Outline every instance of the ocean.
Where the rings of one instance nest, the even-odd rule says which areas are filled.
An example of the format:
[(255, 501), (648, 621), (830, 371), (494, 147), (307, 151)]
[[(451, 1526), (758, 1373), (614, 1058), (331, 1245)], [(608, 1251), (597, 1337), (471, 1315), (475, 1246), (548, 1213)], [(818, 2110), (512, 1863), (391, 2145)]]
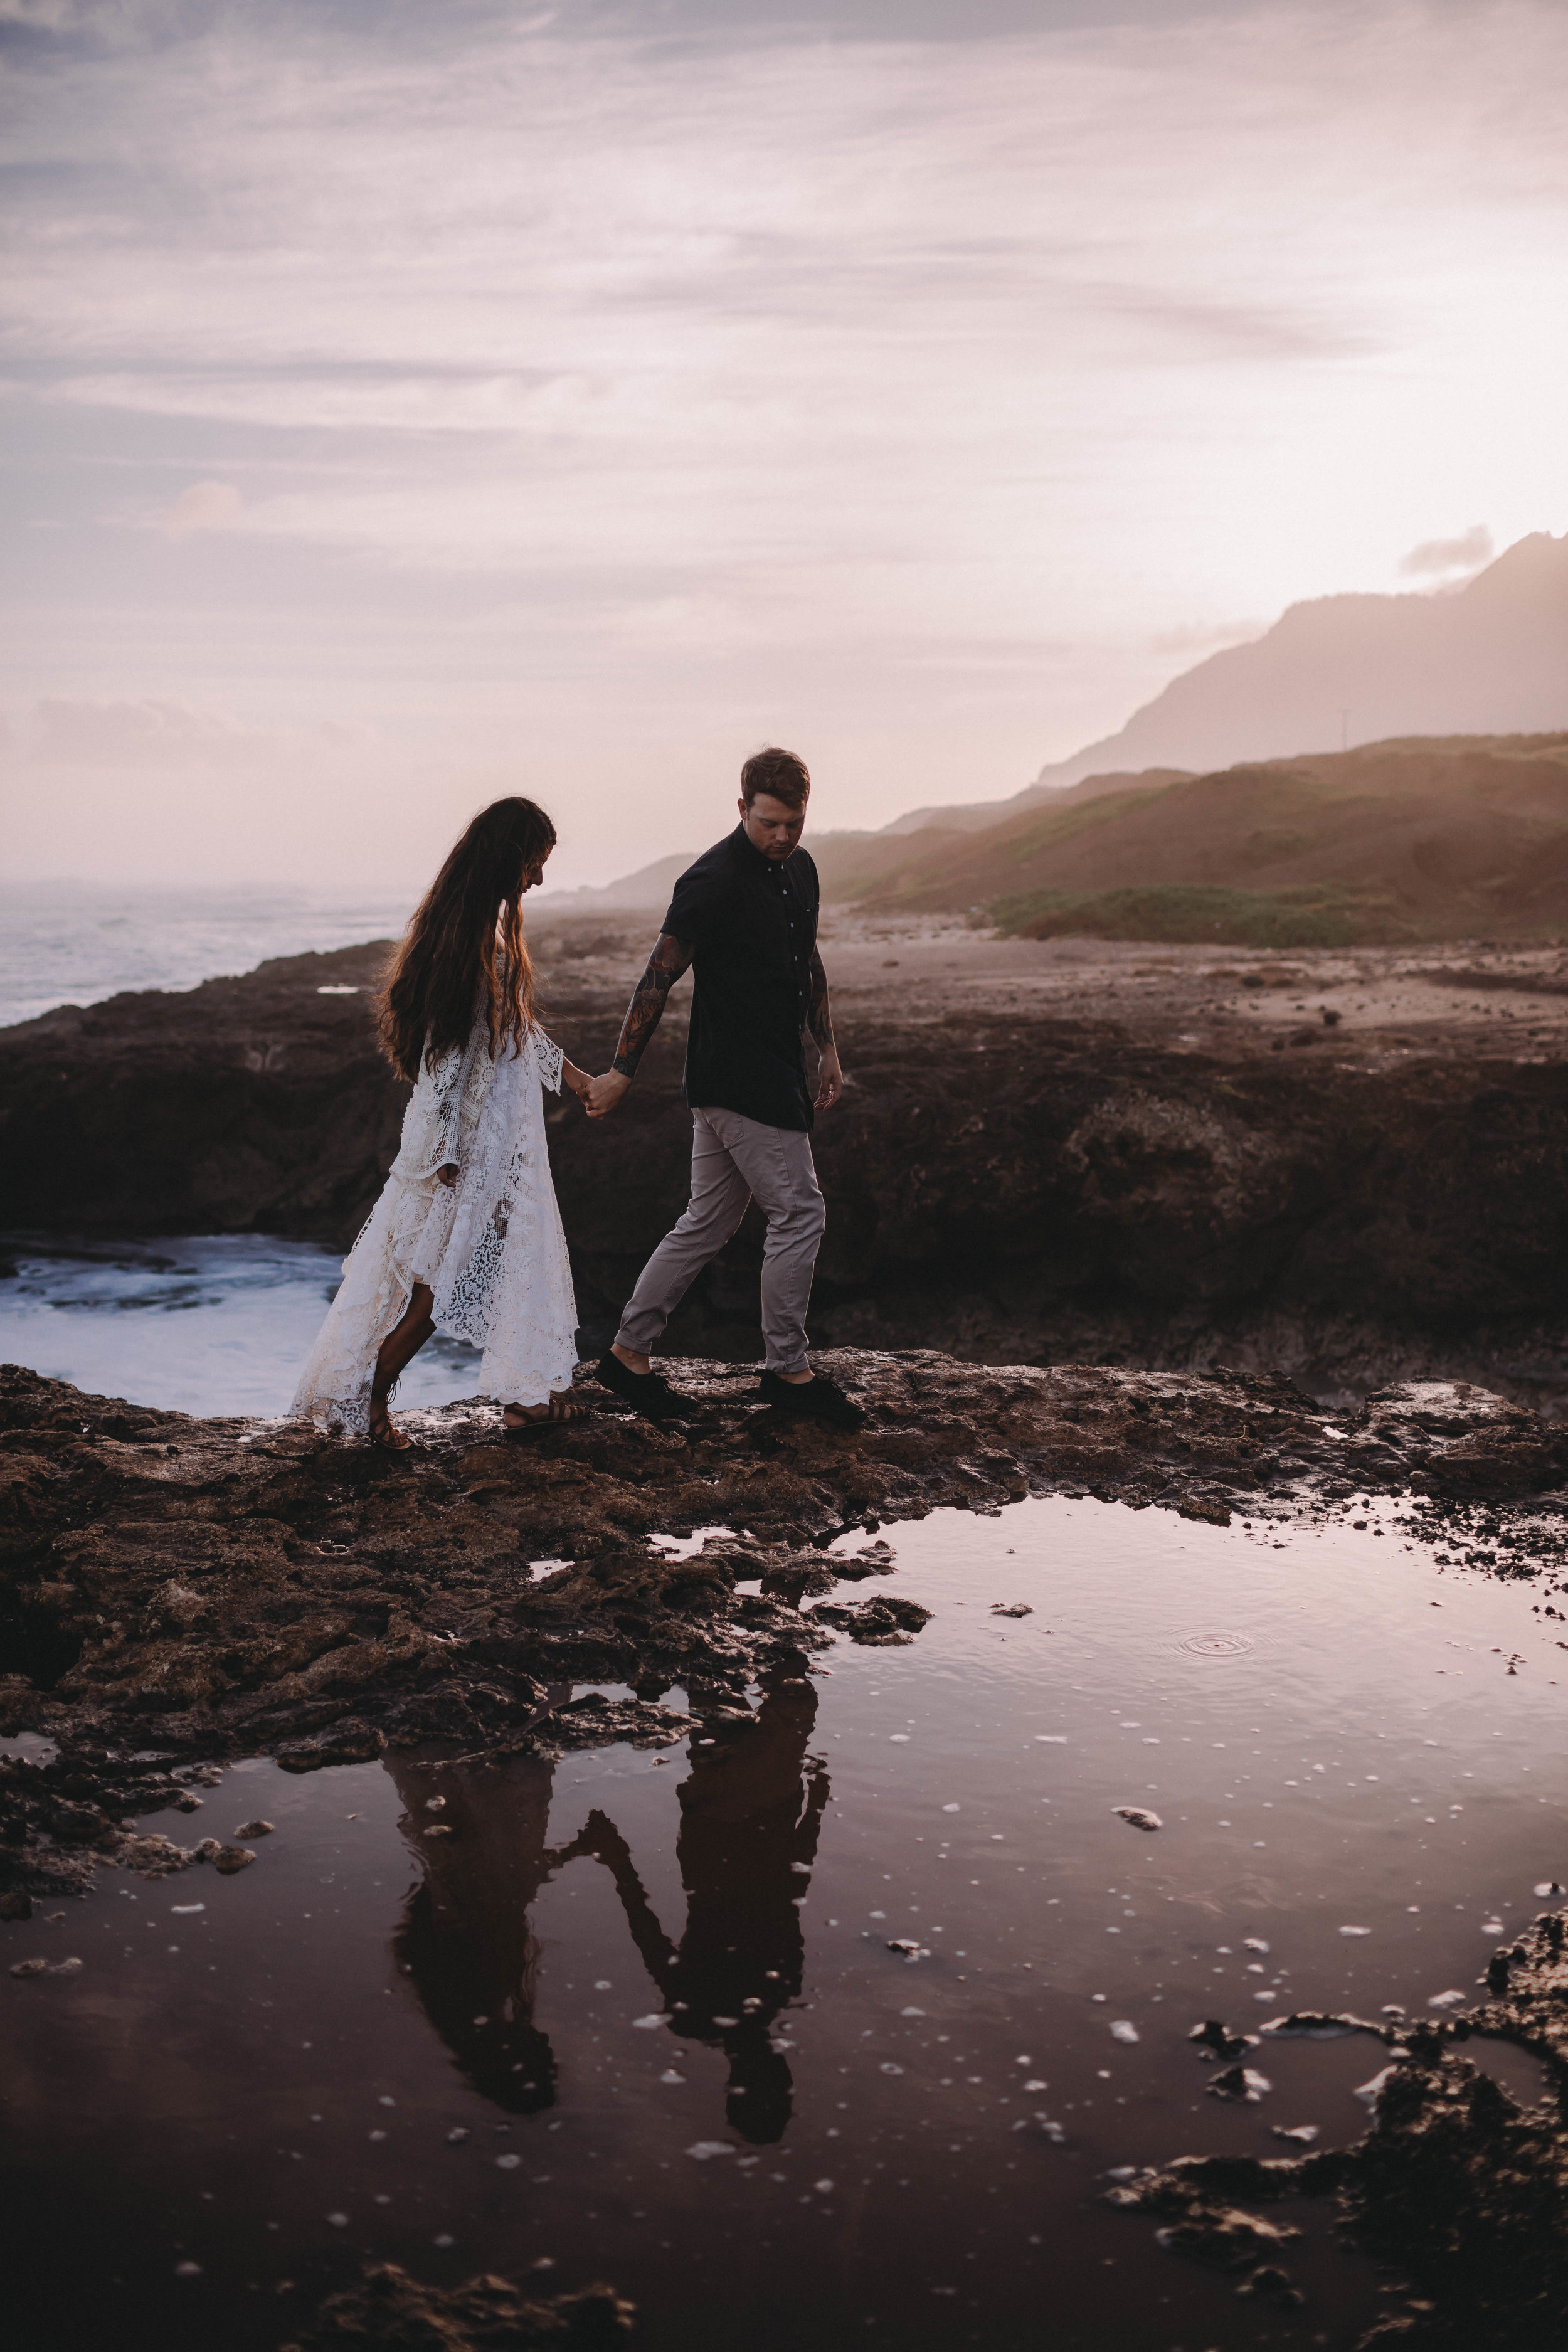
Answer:
[(125, 889), (66, 881), (29, 884), (0, 883), (0, 1027), (30, 1019), (63, 1003), (89, 1004), (126, 990), (193, 988), (210, 977), (246, 972), (266, 959), (333, 949), (400, 935), (413, 908), (410, 895), (301, 889), (281, 887)]
[[(340, 1254), (313, 1244), (262, 1235), (174, 1235), (124, 1239), (0, 1233), (0, 1358), (98, 1392), (169, 1410), (216, 1415), (285, 1412), (305, 1354), (339, 1278)], [(193, 988), (211, 976), (244, 972), (267, 959), (399, 935), (411, 910), (409, 898), (283, 888), (114, 890), (75, 883), (0, 886), (0, 1025), (30, 1019), (61, 1003), (89, 1004), (126, 990)], [(416, 1358), (399, 1388), (404, 1403), (432, 1404), (475, 1391), (479, 1356), (461, 1343), (436, 1340)]]

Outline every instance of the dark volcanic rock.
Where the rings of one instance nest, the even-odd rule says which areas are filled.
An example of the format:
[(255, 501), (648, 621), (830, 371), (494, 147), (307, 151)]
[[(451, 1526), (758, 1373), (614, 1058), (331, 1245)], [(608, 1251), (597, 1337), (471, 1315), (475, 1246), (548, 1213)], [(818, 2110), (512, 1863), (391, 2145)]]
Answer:
[(493, 2275), (479, 2275), (449, 2291), (423, 2285), (394, 2263), (367, 2267), (362, 2284), (327, 2298), (309, 2328), (280, 2352), (609, 2352), (626, 2342), (635, 2309), (603, 2284), (543, 2301), (528, 2298), (511, 2283)]
[[(814, 1307), (817, 1337), (830, 1342), (942, 1344), (959, 1354), (1052, 1360), (1110, 1349), (1132, 1361), (1335, 1362), (1351, 1369), (1495, 1365), (1497, 1381), (1542, 1361), (1560, 1386), (1568, 1281), (1557, 1207), (1568, 1184), (1568, 1067), (1487, 1057), (1479, 1046), (1364, 1062), (1268, 1053), (1261, 1033), (1205, 1053), (1174, 1032), (1192, 1011), (1137, 1029), (1093, 1012), (1023, 1016), (994, 1000), (951, 1003), (923, 985), (856, 1004), (848, 1055), (853, 1085), (815, 1139), (830, 1216)], [(0, 1034), (0, 1223), (58, 1232), (274, 1232), (347, 1244), (374, 1198), (393, 1154), (405, 1091), (374, 1052), (371, 992), (385, 951), (378, 947), (277, 961), (176, 996), (150, 992), (53, 1013)], [(612, 1119), (591, 1126), (571, 1101), (549, 1109), (550, 1143), (585, 1322), (598, 1345), (647, 1254), (684, 1205), (690, 1130), (679, 1094), (683, 1022), (674, 1010), (647, 1055), (637, 1087)], [(605, 1065), (641, 953), (630, 931), (618, 956), (574, 960), (569, 925), (543, 942), (552, 1024), (580, 1061)], [(731, 1355), (753, 1346), (758, 1235), (752, 1220), (682, 1308), (671, 1345)]]
[[(1395, 2059), (1380, 2080), (1373, 2128), (1355, 2145), (1292, 2159), (1235, 2155), (1182, 2158), (1110, 2192), (1109, 2201), (1162, 2218), (1159, 2239), (1173, 2251), (1235, 2265), (1264, 2250), (1271, 2224), (1237, 2204), (1332, 2194), (1357, 2240), (1405, 2282), (1403, 2305), (1362, 2338), (1363, 2352), (1400, 2346), (1411, 2352), (1545, 2352), (1560, 2344), (1568, 2288), (1568, 1967), (1563, 1914), (1542, 1914), (1522, 1937), (1495, 1954), (1488, 1981), (1499, 1998), (1467, 2013), (1392, 2027), (1350, 2017), (1294, 2016), (1277, 2028), (1312, 2036), (1359, 2031), (1392, 2045)], [(1479, 2034), (1516, 2043), (1544, 2062), (1552, 2089), (1540, 2104), (1525, 2109), (1454, 2047)]]

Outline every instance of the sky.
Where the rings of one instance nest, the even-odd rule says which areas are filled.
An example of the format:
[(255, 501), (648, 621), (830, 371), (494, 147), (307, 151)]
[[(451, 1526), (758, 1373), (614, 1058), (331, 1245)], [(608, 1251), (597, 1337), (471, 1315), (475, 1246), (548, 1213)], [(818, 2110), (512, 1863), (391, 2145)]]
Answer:
[(1338, 0), (1199, 6), (1178, 0), (0, 0), (6, 238), (2, 337), (5, 862), (12, 876), (413, 887), (485, 800), (515, 790), (542, 801), (561, 832), (551, 885), (595, 884), (725, 830), (744, 755), (780, 740), (812, 766), (814, 827), (878, 826), (917, 803), (997, 797), (1120, 723), (1180, 670), (1315, 594), (1442, 591), (1523, 532), (1568, 526), (1568, 306), (1561, 298), (1568, 230), (1568, 12), (1559, 0)]

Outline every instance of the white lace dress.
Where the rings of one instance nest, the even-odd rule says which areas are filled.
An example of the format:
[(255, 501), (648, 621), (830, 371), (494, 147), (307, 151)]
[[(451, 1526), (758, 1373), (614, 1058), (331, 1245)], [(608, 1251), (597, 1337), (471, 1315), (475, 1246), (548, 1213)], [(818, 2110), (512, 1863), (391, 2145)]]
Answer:
[[(379, 1345), (402, 1317), (416, 1282), (430, 1287), (437, 1330), (483, 1349), (479, 1391), (502, 1402), (535, 1405), (571, 1385), (574, 1369), (576, 1311), (569, 1260), (547, 1156), (542, 1089), (560, 1093), (563, 1051), (537, 1029), (493, 1058), (486, 1022), (479, 1020), (466, 1046), (424, 1065), (405, 1113), (399, 1151), (382, 1193), (343, 1265), (343, 1278), (303, 1370), (290, 1412), (322, 1425), (367, 1435), (372, 1377)], [(454, 1186), (442, 1185), (436, 1171), (455, 1162), (459, 1171)]]

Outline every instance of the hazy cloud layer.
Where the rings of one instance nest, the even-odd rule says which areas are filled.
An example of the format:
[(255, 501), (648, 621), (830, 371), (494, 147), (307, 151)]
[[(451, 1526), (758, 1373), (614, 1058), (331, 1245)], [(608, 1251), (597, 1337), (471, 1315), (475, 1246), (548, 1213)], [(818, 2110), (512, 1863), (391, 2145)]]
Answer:
[[(766, 736), (799, 740), (821, 780), (820, 822), (879, 823), (919, 800), (991, 796), (1109, 728), (1243, 612), (1268, 617), (1290, 598), (1452, 572), (1481, 560), (1459, 518), (1483, 512), (1500, 541), (1564, 520), (1558, 396), (1568, 336), (1557, 291), (1568, 192), (1560, 117), (1568, 18), (1557, 5), (1159, 9), (819, 9), (205, 6), (3, 0), (13, 121), (6, 499), (21, 551), (9, 620), (23, 777), (58, 738), (30, 708), (117, 710), (103, 741), (144, 740), (124, 712), (192, 713), (210, 732), (127, 791), (124, 761), (84, 731), (19, 835), (34, 871), (118, 859), (296, 873), (344, 855), (397, 877), (419, 866), (479, 793), (521, 782), (561, 810), (563, 879), (596, 878), (717, 830), (738, 757)], [(289, 747), (264, 807), (235, 780), (256, 742)]]
[(1491, 533), (1485, 525), (1476, 525), (1458, 537), (1423, 541), (1403, 557), (1399, 568), (1402, 575), (1415, 576), (1476, 571), (1489, 561), (1495, 551)]

